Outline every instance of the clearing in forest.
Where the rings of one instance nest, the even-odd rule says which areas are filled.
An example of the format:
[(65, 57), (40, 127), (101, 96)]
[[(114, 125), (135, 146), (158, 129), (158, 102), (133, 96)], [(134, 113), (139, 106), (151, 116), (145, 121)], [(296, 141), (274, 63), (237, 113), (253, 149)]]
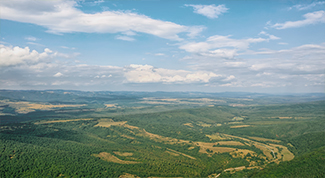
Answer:
[(187, 123), (183, 124), (183, 125), (191, 127), (193, 127), (192, 123)]
[(237, 128), (250, 127), (252, 125), (239, 125), (235, 126), (231, 126), (230, 128)]
[(216, 144), (219, 145), (217, 144), (222, 145), (237, 145), (244, 146), (244, 144), (240, 142), (236, 141), (221, 141), (214, 143)]
[(240, 166), (242, 167), (230, 168), (223, 170), (226, 171), (231, 171), (229, 172), (237, 171), (245, 169), (245, 166)]
[(167, 150), (172, 152), (176, 154), (182, 155), (191, 159), (196, 159), (196, 158), (191, 156), (177, 151), (167, 148)]
[(116, 107), (116, 104), (103, 104), (107, 107), (105, 108), (112, 108)]
[(210, 135), (205, 135), (211, 139), (209, 140), (225, 140), (229, 138), (230, 137), (227, 137), (221, 134), (217, 133)]
[(120, 159), (115, 156), (110, 154), (111, 153), (104, 152), (102, 152), (98, 154), (92, 154), (92, 156), (99, 157), (101, 159), (106, 161), (111, 162), (122, 164), (136, 164), (140, 162), (130, 161), (125, 161)]
[(264, 141), (273, 142), (280, 143), (281, 141), (280, 140), (270, 139), (258, 137), (249, 137), (247, 138), (253, 139), (259, 141)]
[(134, 154), (132, 153), (126, 152), (122, 153), (124, 152), (119, 152), (115, 151), (114, 154), (121, 156), (128, 157), (126, 156), (131, 156)]
[(211, 127), (211, 124), (209, 124), (202, 122), (200, 122), (195, 125), (197, 125), (203, 127)]
[(94, 126), (97, 127), (104, 127), (117, 126), (121, 126), (127, 123), (127, 121), (124, 121), (116, 122), (111, 119), (101, 119), (99, 120), (97, 125)]
[(119, 176), (119, 178), (141, 178), (139, 177), (138, 176), (127, 173), (124, 174)]
[(170, 155), (177, 156), (181, 156), (179, 154), (166, 150), (165, 152), (169, 153)]
[(54, 108), (59, 108), (74, 107), (78, 107), (85, 106), (85, 104), (79, 105), (65, 105), (57, 104), (59, 105), (45, 104), (34, 103), (26, 102), (11, 102), (7, 100), (0, 100), (0, 105), (1, 103), (6, 104), (8, 104), (10, 107), (15, 108), (15, 112), (22, 114), (26, 114), (30, 112), (32, 112), (36, 110), (50, 110)]
[(281, 145), (271, 144), (270, 145), (272, 146), (282, 148), (282, 149), (280, 153), (282, 156), (283, 154), (283, 161), (289, 161), (293, 159), (294, 158), (294, 154), (289, 151), (287, 147)]
[(71, 122), (85, 120), (94, 120), (91, 118), (84, 118), (80, 119), (76, 119), (64, 120), (57, 120), (47, 121), (43, 120), (38, 122), (33, 123), (37, 125), (40, 124), (57, 123), (66, 122)]
[(235, 148), (225, 147), (218, 147), (214, 146), (216, 145), (215, 143), (199, 142), (195, 142), (197, 146), (201, 147), (200, 148), (199, 152), (201, 153), (205, 153), (211, 156), (211, 154), (216, 153), (232, 152), (232, 151), (236, 150)]

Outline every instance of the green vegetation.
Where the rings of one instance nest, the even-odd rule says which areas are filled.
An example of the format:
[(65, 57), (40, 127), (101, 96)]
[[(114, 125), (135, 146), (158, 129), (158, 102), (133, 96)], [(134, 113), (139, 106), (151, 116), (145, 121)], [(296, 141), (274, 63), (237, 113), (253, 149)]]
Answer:
[[(0, 177), (118, 177), (127, 173), (142, 177), (207, 177), (221, 173), (219, 177), (323, 177), (324, 173), (325, 147), (325, 101), (318, 101), (295, 103), (289, 103), (288, 98), (282, 97), (286, 102), (275, 104), (274, 99), (268, 102), (254, 95), (254, 101), (212, 96), (210, 100), (191, 97), (186, 98), (184, 93), (181, 99), (176, 99), (160, 96), (160, 99), (151, 98), (150, 101), (165, 102), (156, 104), (142, 103), (149, 100), (142, 98), (148, 93), (109, 93), (101, 92), (95, 93), (72, 91), (68, 93), (61, 91), (50, 92), (42, 91), (5, 91), (6, 96), (0, 103)], [(234, 102), (250, 105), (243, 107), (233, 107)], [(67, 104), (69, 99), (73, 100), (65, 107), (54, 107), (51, 105)], [(301, 101), (309, 100), (304, 96)], [(23, 95), (27, 99), (22, 102)], [(68, 99), (62, 99), (66, 94)], [(75, 107), (70, 106), (83, 103)], [(150, 97), (155, 96), (151, 92)]]

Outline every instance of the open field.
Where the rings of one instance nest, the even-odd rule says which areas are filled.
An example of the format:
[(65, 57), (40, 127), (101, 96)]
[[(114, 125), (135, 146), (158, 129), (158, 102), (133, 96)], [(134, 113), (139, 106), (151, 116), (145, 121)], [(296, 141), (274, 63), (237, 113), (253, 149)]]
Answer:
[[(308, 174), (319, 176), (322, 171), (322, 149), (325, 145), (324, 135), (325, 101), (314, 101), (306, 103), (299, 103), (291, 97), (285, 98), (273, 98), (269, 96), (246, 98), (208, 97), (201, 94), (193, 94), (187, 98), (180, 93), (175, 94), (174, 98), (170, 96), (155, 96), (155, 93), (143, 93), (134, 97), (133, 93), (123, 92), (118, 95), (102, 92), (98, 94), (77, 92), (76, 96), (71, 96), (77, 91), (42, 92), (37, 92), (30, 98), (26, 93), (7, 92), (4, 98), (15, 97), (15, 100), (5, 100), (12, 103), (56, 105), (72, 105), (81, 107), (61, 108), (52, 108), (48, 110), (35, 109), (35, 111), (26, 113), (16, 113), (16, 108), (8, 104), (0, 104), (0, 110), (4, 115), (0, 115), (0, 153), (0, 177), (136, 177), (207, 177), (212, 175), (219, 178), (232, 177), (253, 177), (261, 174), (268, 170), (267, 175), (271, 175), (281, 168), (284, 172), (304, 167), (298, 171), (308, 170)], [(143, 101), (169, 103), (171, 104), (152, 104), (138, 103)], [(251, 107), (232, 107), (228, 104), (242, 104)], [(293, 101), (293, 103), (277, 104), (281, 100), (286, 101)], [(282, 177), (278, 173), (273, 177)], [(28, 98), (23, 101), (18, 98)], [(279, 117), (291, 117), (280, 119)], [(32, 102), (27, 99), (32, 98)]]
[(218, 144), (223, 145), (239, 145), (244, 146), (244, 144), (240, 142), (236, 141), (220, 141), (216, 142), (217, 146)]
[(258, 137), (248, 137), (248, 138), (259, 141), (273, 142), (280, 143), (281, 141), (280, 140), (270, 139)]
[(115, 156), (110, 154), (111, 153), (102, 152), (98, 154), (94, 154), (91, 156), (94, 156), (106, 161), (111, 162), (117, 163), (120, 164), (136, 164), (140, 162), (131, 161), (127, 161), (121, 160)]
[(115, 151), (114, 154), (121, 156), (126, 156), (124, 157), (131, 156), (133, 155), (133, 153), (123, 152), (119, 152)]
[(7, 100), (0, 100), (0, 104), (5, 105), (7, 104), (8, 105), (13, 108), (15, 108), (15, 110), (17, 113), (24, 114), (31, 112), (33, 112), (36, 110), (50, 110), (56, 108), (80, 107), (85, 106), (84, 104), (80, 105), (72, 105), (60, 104), (56, 105), (50, 104), (44, 104), (25, 102), (11, 102)]
[(251, 127), (251, 125), (237, 125), (235, 126), (230, 126), (230, 128), (240, 128), (247, 127)]
[(80, 119), (76, 119), (64, 120), (55, 120), (47, 121), (45, 120), (33, 123), (37, 125), (38, 124), (43, 124), (56, 123), (71, 122), (79, 121), (94, 120), (91, 118), (84, 118)]
[(127, 123), (127, 121), (119, 122), (115, 122), (111, 119), (101, 119), (99, 120), (97, 125), (94, 126), (97, 127), (106, 127), (115, 126), (119, 126), (123, 125)]
[(186, 124), (182, 124), (186, 126), (193, 127), (193, 124), (191, 123), (184, 123)]

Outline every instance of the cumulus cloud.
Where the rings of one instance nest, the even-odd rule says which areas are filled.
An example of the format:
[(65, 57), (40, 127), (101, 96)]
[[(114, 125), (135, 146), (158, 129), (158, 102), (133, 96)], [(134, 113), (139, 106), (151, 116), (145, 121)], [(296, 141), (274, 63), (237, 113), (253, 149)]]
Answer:
[(214, 77), (218, 77), (221, 75), (214, 74), (216, 73), (210, 72), (198, 71), (194, 72), (182, 70), (175, 70), (159, 68), (154, 68), (153, 66), (147, 65), (137, 65), (131, 64), (127, 69), (125, 76), (128, 82), (141, 83), (155, 83), (159, 82), (166, 83), (191, 83), (195, 82), (205, 83), (209, 82), (210, 79)]
[(216, 6), (215, 4), (209, 5), (201, 5), (185, 4), (186, 7), (193, 7), (194, 9), (194, 13), (196, 13), (207, 17), (211, 19), (214, 19), (219, 17), (219, 15), (220, 15), (227, 12), (229, 9), (224, 5), (220, 5)]
[(59, 72), (54, 75), (52, 76), (56, 77), (60, 77), (64, 75), (60, 72)]
[(50, 49), (46, 48), (45, 47), (44, 52), (40, 53), (34, 50), (31, 51), (29, 47), (21, 48), (17, 46), (16, 47), (12, 47), (8, 46), (0, 45), (0, 57), (1, 55), (0, 62), (0, 67), (5, 67), (10, 66), (23, 64), (30, 63), (36, 63), (44, 59), (49, 58), (52, 52)]
[(215, 57), (231, 59), (235, 57), (236, 56), (238, 51), (245, 50), (248, 48), (251, 43), (257, 43), (267, 41), (270, 39), (260, 38), (255, 38), (239, 39), (235, 39), (229, 38), (232, 36), (227, 36), (216, 35), (209, 37), (206, 41), (202, 42), (191, 42), (185, 43), (179, 46), (179, 48), (191, 53), (193, 53), (204, 56)]
[[(325, 53), (325, 44), (307, 44), (287, 49), (277, 50), (264, 49), (254, 52), (248, 50), (237, 55), (240, 56), (232, 60), (222, 59), (215, 60), (215, 57), (201, 56), (193, 56), (189, 57), (188, 61), (191, 61), (190, 66), (194, 71), (208, 71), (216, 73), (223, 76), (228, 76), (225, 78), (216, 80), (216, 83), (212, 78), (208, 84), (209, 86), (220, 87), (241, 87), (242, 89), (246, 88), (255, 87), (267, 88), (271, 87), (276, 88), (297, 88), (304, 90), (305, 85), (312, 88), (317, 88), (317, 91), (321, 91), (319, 87), (325, 86), (324, 75), (325, 63), (324, 59)], [(244, 58), (240, 55), (251, 56)]]
[(280, 29), (294, 28), (306, 26), (308, 25), (321, 23), (325, 23), (325, 11), (321, 10), (322, 11), (317, 11), (309, 13), (308, 13), (302, 16), (306, 19), (302, 20), (294, 21), (289, 21), (282, 23), (277, 23), (272, 26), (273, 28)]
[(34, 24), (42, 26), (48, 29), (48, 32), (55, 33), (70, 33), (74, 32), (97, 33), (125, 33), (136, 32), (145, 33), (172, 40), (183, 40), (177, 35), (180, 33), (186, 33), (190, 36), (197, 34), (203, 29), (199, 27), (189, 27), (166, 21), (153, 19), (147, 16), (128, 11), (106, 11), (95, 13), (85, 13), (77, 8), (77, 2), (70, 0), (66, 1), (62, 0), (52, 1), (46, 1), (14, 0), (12, 1), (0, 1), (1, 14), (1, 18), (4, 19), (21, 22)]

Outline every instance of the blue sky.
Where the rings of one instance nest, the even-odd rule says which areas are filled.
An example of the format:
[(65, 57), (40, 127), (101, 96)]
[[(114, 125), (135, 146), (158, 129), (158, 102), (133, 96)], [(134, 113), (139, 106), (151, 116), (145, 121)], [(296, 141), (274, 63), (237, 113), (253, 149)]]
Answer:
[(0, 5), (0, 89), (60, 89), (93, 90), (177, 91), (197, 91), (208, 92), (241, 91), (274, 93), (285, 92), (325, 92), (325, 1), (177, 1), (166, 0), (120, 1), (81, 1), (1, 0)]

